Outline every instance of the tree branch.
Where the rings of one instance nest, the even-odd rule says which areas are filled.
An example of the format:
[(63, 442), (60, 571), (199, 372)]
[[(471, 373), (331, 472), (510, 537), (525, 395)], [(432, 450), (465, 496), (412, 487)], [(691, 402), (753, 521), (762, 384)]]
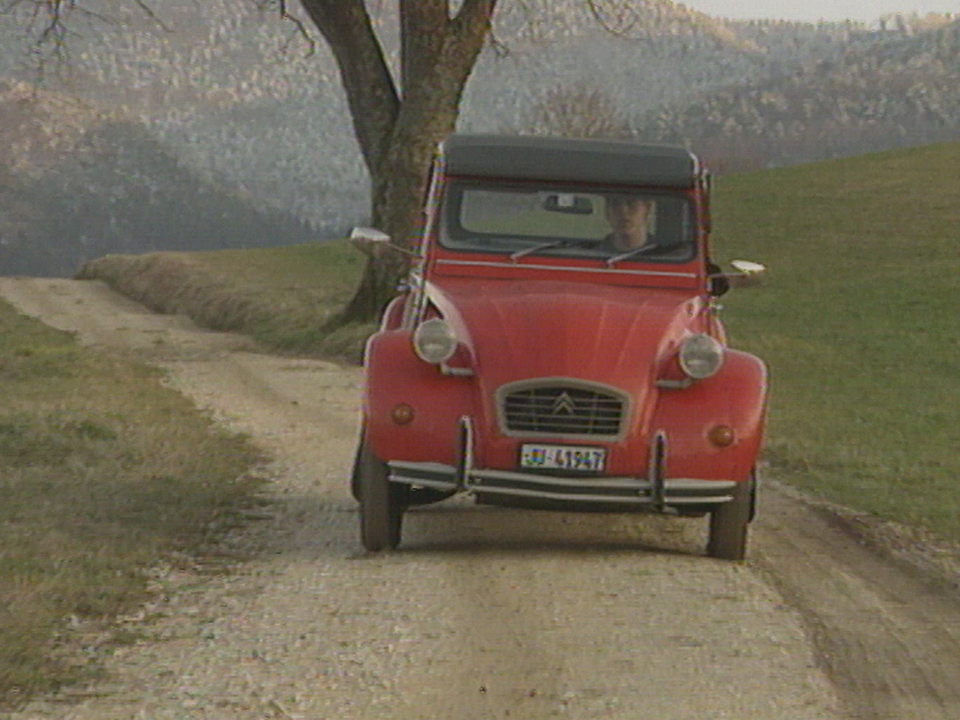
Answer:
[[(606, 11), (599, 0), (586, 0), (587, 5), (590, 12), (603, 29), (615, 35), (626, 36), (638, 23), (637, 11), (628, 4), (616, 1), (613, 12)], [(640, 2), (641, 6), (645, 7), (647, 2)]]
[[(80, 0), (10, 0), (0, 8), (0, 15), (12, 14), (16, 9), (25, 6), (32, 7), (31, 18), (26, 29), (34, 38), (33, 46), (39, 73), (42, 77), (45, 64), (45, 50), (60, 62), (67, 57), (67, 39), (71, 32), (67, 24), (67, 18), (70, 13), (78, 13), (82, 16), (93, 19), (104, 25), (119, 26), (118, 20), (106, 14), (100, 13), (80, 4)], [(166, 32), (174, 32), (162, 20), (146, 0), (133, 0), (133, 4), (147, 17)]]
[(372, 172), (380, 165), (388, 146), (390, 133), (399, 112), (400, 104), (399, 95), (391, 74), (381, 45), (372, 26), (371, 20), (362, 0), (301, 0), (302, 6), (314, 24), (327, 41), (338, 64), (361, 151), (368, 169)]
[(401, 43), (401, 85), (404, 91), (409, 90), (416, 81), (423, 79), (424, 75), (430, 72), (439, 58), (449, 29), (449, 0), (399, 0), (399, 8)]
[(169, 33), (174, 32), (171, 28), (165, 24), (162, 20), (144, 0), (135, 0), (135, 4), (140, 8), (142, 12), (156, 23), (160, 28)]
[[(490, 33), (492, 25), (492, 18), (496, 8), (498, 0), (464, 0), (459, 12), (453, 20), (454, 36), (458, 45), (459, 73), (464, 83), (475, 65), (477, 57)], [(451, 61), (455, 58), (446, 58)]]

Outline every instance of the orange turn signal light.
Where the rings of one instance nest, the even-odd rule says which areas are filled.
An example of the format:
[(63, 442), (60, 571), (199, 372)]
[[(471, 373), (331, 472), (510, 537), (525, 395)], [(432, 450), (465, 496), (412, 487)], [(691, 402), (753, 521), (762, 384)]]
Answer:
[(415, 416), (415, 412), (412, 406), (405, 403), (400, 403), (394, 407), (391, 413), (391, 416), (394, 423), (401, 426), (410, 424), (413, 420)]
[(717, 447), (721, 448), (725, 448), (733, 445), (736, 440), (736, 434), (734, 429), (727, 425), (715, 425), (708, 433), (708, 438), (711, 443)]

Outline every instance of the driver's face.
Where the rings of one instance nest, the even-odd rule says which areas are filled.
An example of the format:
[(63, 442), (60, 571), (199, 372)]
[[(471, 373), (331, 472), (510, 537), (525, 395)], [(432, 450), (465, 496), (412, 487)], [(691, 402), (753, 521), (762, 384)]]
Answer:
[(607, 199), (606, 206), (606, 216), (611, 227), (620, 240), (638, 246), (646, 242), (647, 223), (651, 212), (652, 202), (639, 197), (621, 196), (615, 196)]

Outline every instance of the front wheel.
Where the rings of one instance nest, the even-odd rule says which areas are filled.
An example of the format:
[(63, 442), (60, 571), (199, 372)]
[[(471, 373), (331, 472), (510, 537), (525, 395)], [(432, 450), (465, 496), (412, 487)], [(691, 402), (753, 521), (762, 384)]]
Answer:
[(355, 474), (357, 487), (359, 491), (361, 539), (364, 548), (374, 553), (387, 549), (395, 549), (400, 544), (402, 520), (405, 504), (402, 497), (404, 488), (389, 481), (387, 464), (374, 454), (364, 438), (358, 452)]
[(711, 510), (709, 526), (709, 538), (706, 553), (711, 557), (722, 559), (739, 561), (745, 558), (749, 523), (752, 519), (755, 493), (755, 479), (739, 483), (733, 493), (733, 499)]

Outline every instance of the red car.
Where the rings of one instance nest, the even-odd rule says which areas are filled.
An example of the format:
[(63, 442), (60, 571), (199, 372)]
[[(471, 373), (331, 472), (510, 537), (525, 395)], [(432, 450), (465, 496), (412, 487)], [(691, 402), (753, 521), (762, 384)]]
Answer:
[[(742, 560), (757, 499), (756, 463), (762, 439), (767, 391), (766, 369), (757, 357), (728, 348), (716, 298), (737, 278), (763, 271), (757, 263), (734, 263), (738, 272), (723, 274), (709, 259), (709, 176), (700, 161), (686, 149), (621, 142), (534, 137), (453, 135), (440, 147), (430, 191), (424, 237), (405, 292), (390, 303), (366, 348), (362, 431), (351, 487), (360, 504), (362, 545), (371, 552), (399, 546), (403, 513), (410, 507), (468, 493), (479, 503), (570, 511), (649, 511), (694, 517), (710, 516), (708, 555)], [(354, 238), (390, 242), (378, 232), (357, 227)]]

